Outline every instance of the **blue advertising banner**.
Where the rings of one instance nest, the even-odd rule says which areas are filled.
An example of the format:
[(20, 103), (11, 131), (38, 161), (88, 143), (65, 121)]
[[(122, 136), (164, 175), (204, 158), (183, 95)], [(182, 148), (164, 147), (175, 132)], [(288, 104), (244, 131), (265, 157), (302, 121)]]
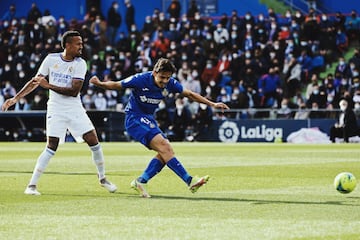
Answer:
[(336, 121), (332, 119), (313, 120), (309, 119), (307, 120), (240, 120), (236, 121), (226, 120), (215, 120), (209, 130), (202, 135), (200, 139), (205, 141), (236, 142), (273, 142), (277, 140), (286, 141), (286, 139), (291, 133), (299, 130), (302, 128), (309, 128), (314, 127), (319, 128), (319, 130), (327, 134), (330, 128)]

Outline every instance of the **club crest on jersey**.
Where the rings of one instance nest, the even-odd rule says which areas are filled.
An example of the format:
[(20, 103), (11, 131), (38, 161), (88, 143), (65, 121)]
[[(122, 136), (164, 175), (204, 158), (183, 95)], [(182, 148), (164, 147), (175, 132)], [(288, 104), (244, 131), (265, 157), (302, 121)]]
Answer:
[(169, 93), (167, 89), (165, 89), (167, 88), (163, 89), (162, 94), (165, 98)]
[(54, 67), (54, 69), (58, 69), (59, 65), (58, 67), (58, 64), (55, 64)]
[(72, 65), (69, 69), (69, 73), (72, 73), (73, 72), (73, 68)]

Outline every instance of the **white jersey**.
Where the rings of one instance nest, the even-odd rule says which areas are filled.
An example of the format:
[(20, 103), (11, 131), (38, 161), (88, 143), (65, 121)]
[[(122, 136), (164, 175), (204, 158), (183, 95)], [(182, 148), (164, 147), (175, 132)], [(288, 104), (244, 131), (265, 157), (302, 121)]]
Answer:
[[(38, 71), (37, 75), (48, 76), (50, 84), (60, 87), (71, 87), (73, 78), (84, 81), (87, 68), (85, 60), (79, 57), (78, 57), (71, 61), (67, 61), (62, 57), (62, 53), (51, 53), (44, 59)], [(49, 99), (47, 104), (48, 108), (48, 112), (66, 111), (80, 111), (81, 109), (85, 111), (82, 104), (81, 99), (79, 94), (75, 97), (63, 95), (56, 92), (52, 90), (49, 90)]]

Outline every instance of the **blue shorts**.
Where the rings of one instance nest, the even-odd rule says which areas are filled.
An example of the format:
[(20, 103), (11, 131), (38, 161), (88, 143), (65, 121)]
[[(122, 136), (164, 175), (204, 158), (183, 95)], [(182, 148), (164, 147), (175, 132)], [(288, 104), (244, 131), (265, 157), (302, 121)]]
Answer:
[(125, 127), (127, 132), (132, 138), (141, 143), (145, 146), (150, 149), (150, 143), (153, 138), (158, 134), (162, 134), (164, 138), (166, 138), (165, 134), (162, 132), (153, 116), (151, 115), (136, 115), (127, 113), (125, 119)]

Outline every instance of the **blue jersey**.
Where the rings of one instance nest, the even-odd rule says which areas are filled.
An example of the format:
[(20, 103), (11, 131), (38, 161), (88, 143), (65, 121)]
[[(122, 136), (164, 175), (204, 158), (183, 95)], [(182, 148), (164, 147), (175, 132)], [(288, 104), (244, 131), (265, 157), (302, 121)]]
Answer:
[(144, 73), (140, 73), (122, 80), (121, 84), (123, 88), (132, 88), (132, 92), (130, 96), (129, 101), (125, 109), (125, 113), (138, 114), (153, 115), (159, 104), (169, 93), (183, 93), (183, 86), (175, 79), (171, 77), (168, 83), (165, 88), (161, 88), (156, 85), (154, 77), (152, 76), (152, 72), (146, 72)]

